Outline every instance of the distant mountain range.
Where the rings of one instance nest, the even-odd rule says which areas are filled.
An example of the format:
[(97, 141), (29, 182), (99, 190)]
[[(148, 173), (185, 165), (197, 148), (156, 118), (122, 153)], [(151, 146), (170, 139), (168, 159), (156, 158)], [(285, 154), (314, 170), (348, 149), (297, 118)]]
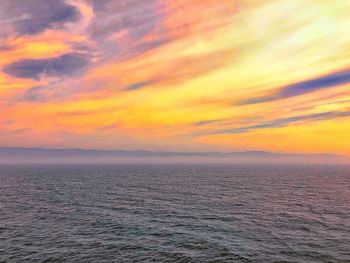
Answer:
[(116, 150), (97, 150), (75, 149), (58, 149), (36, 148), (0, 148), (0, 162), (12, 162), (10, 163), (22, 162), (94, 162), (135, 161), (133, 162), (152, 161), (180, 161), (189, 162), (193, 161), (208, 162), (241, 162), (258, 163), (262, 162), (275, 163), (285, 162), (300, 163), (328, 163), (349, 162), (348, 158), (342, 156), (331, 154), (299, 154), (277, 153), (262, 151), (225, 152), (178, 152), (156, 151), (150, 151), (142, 150), (138, 151)]

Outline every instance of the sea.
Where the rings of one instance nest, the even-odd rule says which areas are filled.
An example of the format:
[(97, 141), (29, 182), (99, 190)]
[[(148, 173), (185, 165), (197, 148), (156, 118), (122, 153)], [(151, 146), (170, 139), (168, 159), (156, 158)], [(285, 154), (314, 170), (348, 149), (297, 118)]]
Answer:
[(155, 164), (32, 164), (28, 165), (0, 165), (0, 262), (192, 262), (339, 262), (350, 263), (350, 167), (325, 165), (271, 165)]

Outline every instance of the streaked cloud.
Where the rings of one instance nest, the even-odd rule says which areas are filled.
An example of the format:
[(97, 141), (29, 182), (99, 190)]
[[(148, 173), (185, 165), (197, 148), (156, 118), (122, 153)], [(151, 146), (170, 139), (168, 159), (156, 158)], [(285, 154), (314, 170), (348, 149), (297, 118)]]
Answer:
[(307, 93), (317, 91), (323, 89), (334, 87), (341, 85), (346, 84), (350, 82), (350, 70), (345, 70), (347, 71), (343, 71), (329, 74), (329, 75), (318, 77), (318, 78), (300, 82), (282, 88), (275, 93), (271, 95), (244, 100), (238, 103), (241, 105), (250, 104), (261, 103), (266, 102), (298, 96)]
[(13, 32), (18, 35), (29, 34), (36, 34), (45, 30), (44, 29), (61, 27), (66, 23), (76, 21), (79, 17), (79, 13), (74, 6), (68, 4), (62, 0), (49, 1), (43, 0), (29, 0), (25, 1), (15, 0), (1, 0), (0, 3), (1, 8), (0, 11), (1, 16), (0, 23), (1, 27), (7, 29), (1, 34), (10, 34)]
[(350, 108), (350, 25), (348, 0), (330, 1), (324, 0), (296, 1), (252, 0), (176, 0), (101, 0), (67, 0), (47, 1), (37, 0), (21, 1), (0, 0), (0, 120), (2, 131), (0, 146), (44, 146), (165, 150), (253, 150), (350, 153), (350, 117), (348, 113)]
[(285, 118), (278, 119), (270, 121), (257, 124), (256, 125), (239, 127), (238, 128), (221, 130), (211, 131), (210, 134), (227, 134), (244, 133), (248, 132), (252, 130), (261, 129), (266, 129), (282, 127), (287, 126), (294, 123), (304, 121), (317, 121), (345, 117), (350, 117), (350, 111), (346, 111), (344, 112), (326, 112), (318, 113), (307, 115), (296, 116)]
[(89, 59), (85, 57), (78, 54), (73, 53), (69, 53), (58, 57), (46, 59), (27, 59), (18, 61), (4, 67), (4, 72), (13, 76), (21, 78), (38, 79), (42, 76), (63, 76), (70, 75), (81, 69), (85, 68), (89, 63)]
[(116, 32), (121, 32), (125, 30), (127, 31), (129, 36), (134, 40), (142, 38), (156, 28), (158, 23), (161, 22), (162, 16), (161, 3), (155, 0), (142, 1), (138, 0), (118, 1), (108, 1), (92, 0), (94, 1), (89, 1), (92, 5), (95, 15), (93, 23), (90, 26), (90, 32), (93, 37), (98, 39), (107, 38)]
[(136, 90), (144, 87), (148, 85), (150, 83), (146, 82), (137, 82), (139, 83), (135, 83), (130, 85), (126, 87), (126, 90), (133, 91), (131, 90)]

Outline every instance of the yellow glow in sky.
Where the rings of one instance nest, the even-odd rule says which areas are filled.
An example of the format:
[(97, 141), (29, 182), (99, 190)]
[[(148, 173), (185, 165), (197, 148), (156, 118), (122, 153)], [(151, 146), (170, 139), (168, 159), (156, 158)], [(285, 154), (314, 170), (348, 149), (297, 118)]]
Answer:
[(38, 10), (29, 2), (6, 0), (0, 12), (0, 146), (79, 147), (83, 148), (169, 150), (175, 151), (240, 150), (263, 150), (279, 152), (300, 152), (311, 153), (328, 152), (350, 155), (350, 4), (348, 0), (293, 0), (225, 0), (73, 1), (57, 1), (54, 5)]

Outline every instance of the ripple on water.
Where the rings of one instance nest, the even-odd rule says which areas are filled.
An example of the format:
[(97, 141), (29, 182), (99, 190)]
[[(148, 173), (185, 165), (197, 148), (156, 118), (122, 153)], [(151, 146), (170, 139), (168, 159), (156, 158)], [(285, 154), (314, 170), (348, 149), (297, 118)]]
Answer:
[(342, 166), (315, 167), (311, 166), (220, 166), (198, 165), (194, 173), (192, 167), (187, 165), (48, 165), (28, 166), (0, 166), (0, 262), (345, 262), (350, 262), (350, 167)]

